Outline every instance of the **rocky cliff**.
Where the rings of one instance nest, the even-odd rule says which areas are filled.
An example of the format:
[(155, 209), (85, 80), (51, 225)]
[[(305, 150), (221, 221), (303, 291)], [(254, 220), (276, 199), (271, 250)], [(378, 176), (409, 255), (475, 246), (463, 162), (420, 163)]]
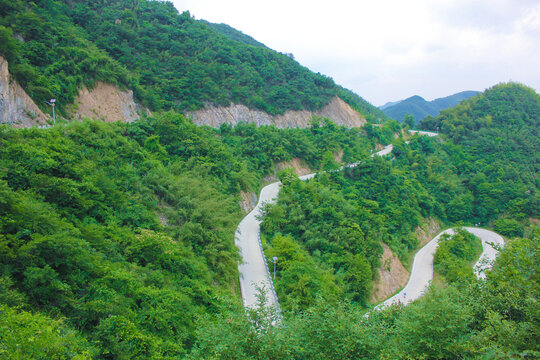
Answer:
[(10, 124), (15, 127), (28, 127), (34, 125), (45, 125), (48, 118), (37, 106), (18, 83), (10, 77), (8, 70), (8, 61), (0, 55), (0, 124)]
[(146, 109), (135, 103), (132, 90), (124, 91), (119, 89), (114, 85), (97, 82), (94, 88), (90, 90), (84, 86), (79, 92), (79, 95), (75, 101), (75, 105), (72, 112), (75, 119), (89, 118), (102, 120), (106, 122), (114, 122), (118, 121), (125, 122), (131, 122), (137, 120), (143, 112), (150, 113)]
[(314, 115), (329, 118), (337, 124), (349, 127), (360, 127), (364, 125), (366, 121), (364, 117), (354, 110), (346, 103), (338, 97), (334, 97), (330, 103), (321, 110), (316, 112), (304, 111), (287, 111), (282, 115), (273, 116), (263, 111), (251, 109), (243, 105), (234, 104), (228, 107), (220, 107), (210, 106), (204, 109), (186, 114), (198, 125), (207, 125), (218, 128), (222, 123), (235, 124), (242, 122), (249, 123), (255, 123), (259, 126), (266, 125), (274, 125), (279, 128), (298, 127), (303, 128), (308, 127)]

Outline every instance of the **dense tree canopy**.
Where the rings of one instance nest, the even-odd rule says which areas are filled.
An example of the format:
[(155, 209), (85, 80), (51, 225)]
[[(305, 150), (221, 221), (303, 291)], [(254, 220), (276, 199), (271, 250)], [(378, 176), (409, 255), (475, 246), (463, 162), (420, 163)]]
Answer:
[(339, 86), (329, 77), (311, 72), (290, 57), (262, 46), (247, 36), (231, 28), (196, 20), (187, 12), (180, 14), (170, 2), (143, 0), (121, 0), (99, 1), (77, 0), (39, 0), (28, 4), (21, 0), (0, 0), (0, 40), (0, 52), (10, 59), (12, 73), (38, 105), (51, 98), (57, 98), (60, 110), (64, 111), (66, 105), (72, 103), (82, 85), (92, 87), (95, 81), (103, 81), (132, 89), (137, 99), (145, 106), (154, 111), (173, 109), (180, 112), (202, 108), (205, 104), (227, 105), (233, 101), (274, 114), (290, 110), (314, 110), (322, 108), (335, 96), (339, 96), (357, 110), (370, 118), (386, 118), (384, 114), (354, 93)]
[[(154, 110), (170, 110), (126, 124), (84, 121), (39, 129), (14, 129), (0, 125), (0, 357), (8, 359), (33, 358), (116, 359), (222, 359), (465, 359), (539, 358), (539, 232), (532, 224), (539, 218), (538, 176), (540, 97), (534, 91), (519, 84), (503, 84), (421, 123), (424, 128), (441, 131), (440, 138), (416, 136), (404, 140), (398, 123), (368, 124), (362, 129), (347, 129), (316, 117), (308, 129), (281, 129), (251, 125), (198, 127), (178, 112), (213, 104), (239, 102), (276, 114), (288, 109), (318, 109), (336, 94), (371, 118), (381, 115), (357, 96), (335, 85), (330, 78), (309, 72), (289, 56), (275, 53), (230, 29), (194, 20), (189, 13), (178, 14), (170, 2), (139, 0), (0, 0), (0, 53), (9, 60), (12, 74), (38, 103), (55, 96), (62, 105), (72, 103), (80, 87), (100, 80), (133, 89), (140, 102)], [(485, 282), (469, 276), (475, 241), (462, 233), (442, 245), (436, 264), (447, 282), (410, 306), (366, 313), (373, 279), (385, 243), (405, 262), (419, 244), (413, 230), (432, 217), (444, 225), (483, 223), (511, 238)], [(241, 306), (237, 267), (240, 260), (233, 237), (242, 214), (238, 204), (240, 191), (257, 191), (279, 162), (299, 159), (313, 169), (326, 171), (308, 182), (300, 182), (291, 170), (279, 172), (283, 185), (278, 204), (264, 207), (262, 230), (266, 256), (278, 256), (277, 291), (285, 311), (281, 324), (269, 308), (245, 311)], [(376, 145), (394, 143), (393, 153), (385, 158), (368, 156)], [(345, 162), (358, 162), (357, 167), (339, 170), (338, 158)]]
[(445, 150), (448, 154), (448, 158), (460, 176), (466, 192), (456, 202), (464, 201), (468, 198), (473, 200), (469, 215), (483, 222), (498, 216), (510, 218), (523, 223), (528, 216), (538, 217), (540, 210), (540, 195), (538, 191), (538, 174), (540, 170), (540, 145), (539, 140), (540, 96), (531, 89), (516, 83), (498, 85), (477, 96), (470, 99), (451, 109), (443, 111), (437, 118), (427, 118), (420, 124), (423, 128), (432, 130), (439, 129), (450, 141)]
[[(18, 326), (11, 335), (2, 335), (1, 341), (8, 341), (7, 358), (18, 351), (14, 343), (38, 327), (23, 325), (27, 322), (38, 324), (53, 321), (23, 354), (44, 358), (52, 354), (80, 354), (81, 358), (178, 358), (189, 350), (195, 339), (195, 321), (199, 315), (219, 313), (219, 309), (239, 302), (237, 265), (240, 259), (234, 246), (234, 233), (241, 216), (238, 200), (240, 190), (258, 190), (262, 176), (272, 173), (276, 162), (298, 157), (314, 168), (322, 166), (325, 152), (341, 152), (354, 161), (366, 156), (369, 142), (359, 131), (336, 126), (328, 121), (314, 121), (314, 128), (279, 130), (272, 126), (258, 128), (252, 125), (224, 126), (219, 130), (196, 126), (182, 115), (170, 112), (129, 124), (93, 122), (88, 121), (55, 126), (49, 129), (14, 129), (4, 126), (0, 127), (0, 303), (3, 316), (0, 331), (6, 331), (7, 321), (17, 321)], [(51, 348), (38, 350), (39, 345), (51, 341)], [(69, 348), (61, 348), (65, 342), (70, 342)]]

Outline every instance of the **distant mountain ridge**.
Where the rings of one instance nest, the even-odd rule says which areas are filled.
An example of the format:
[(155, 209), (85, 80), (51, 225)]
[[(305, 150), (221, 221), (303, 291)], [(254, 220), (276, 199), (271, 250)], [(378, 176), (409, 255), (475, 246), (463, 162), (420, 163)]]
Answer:
[(402, 122), (407, 114), (413, 115), (416, 121), (420, 121), (429, 115), (436, 116), (443, 110), (457, 105), (462, 101), (480, 93), (477, 91), (464, 91), (445, 97), (436, 99), (431, 101), (427, 101), (419, 95), (415, 95), (404, 100), (395, 102), (390, 102), (379, 107), (387, 116), (400, 122)]

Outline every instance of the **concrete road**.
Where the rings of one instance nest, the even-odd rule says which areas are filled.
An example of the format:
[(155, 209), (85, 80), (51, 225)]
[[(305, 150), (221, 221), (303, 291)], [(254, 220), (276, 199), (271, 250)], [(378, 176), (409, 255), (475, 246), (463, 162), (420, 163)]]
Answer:
[[(281, 185), (280, 181), (266, 186), (261, 191), (258, 204), (240, 223), (237, 229), (235, 240), (236, 245), (240, 250), (243, 262), (239, 265), (240, 283), (244, 306), (253, 308), (257, 303), (258, 288), (264, 287), (267, 304), (269, 306), (275, 305), (279, 307), (279, 303), (275, 291), (268, 266), (272, 265), (265, 257), (259, 240), (260, 226), (260, 221), (256, 218), (260, 213), (263, 204), (276, 202)], [(433, 278), (433, 259), (440, 236), (444, 233), (453, 234), (453, 230), (449, 229), (439, 234), (421, 249), (415, 256), (409, 281), (403, 290), (378, 306), (384, 307), (397, 302), (407, 304), (417, 299), (423, 295)], [(498, 252), (496, 248), (504, 246), (504, 240), (500, 235), (485, 229), (467, 227), (466, 230), (479, 237), (482, 241), (483, 251), (479, 260), (475, 265), (475, 272), (479, 278), (485, 278), (485, 270), (490, 268)], [(392, 153), (393, 146), (389, 145), (371, 156), (382, 156)], [(298, 177), (302, 180), (307, 180), (314, 177), (315, 173)], [(421, 135), (435, 136), (437, 133), (420, 132)], [(361, 162), (347, 165), (347, 167), (355, 167)], [(490, 245), (495, 243), (495, 248)]]
[[(376, 308), (383, 308), (396, 303), (400, 303), (405, 305), (421, 297), (425, 292), (429, 286), (433, 278), (433, 261), (440, 237), (444, 234), (454, 235), (454, 229), (447, 229), (439, 234), (417, 252), (413, 261), (413, 265), (408, 283), (401, 291), (381, 304)], [(491, 268), (498, 253), (498, 248), (504, 247), (504, 240), (500, 235), (488, 230), (479, 228), (465, 227), (466, 230), (481, 239), (483, 251), (474, 267), (475, 274), (480, 278), (485, 278), (485, 271)]]
[(240, 284), (243, 301), (245, 307), (254, 307), (257, 303), (257, 299), (258, 289), (262, 287), (267, 291), (265, 292), (268, 306), (277, 305), (278, 303), (268, 269), (262, 248), (259, 240), (260, 226), (261, 221), (256, 218), (260, 213), (261, 209), (265, 203), (272, 203), (276, 201), (281, 184), (279, 181), (268, 185), (263, 188), (260, 193), (258, 202), (256, 206), (240, 223), (236, 232), (235, 242), (240, 251), (242, 262), (239, 266), (240, 280)]
[(417, 130), (409, 130), (410, 133), (415, 134), (430, 136), (431, 137), (436, 136), (439, 134), (436, 132), (425, 131)]
[[(267, 305), (270, 306), (275, 305), (280, 306), (275, 291), (268, 266), (273, 266), (270, 262), (266, 260), (259, 239), (261, 221), (256, 218), (260, 213), (261, 209), (265, 203), (274, 203), (277, 199), (281, 184), (280, 182), (275, 182), (264, 187), (261, 191), (257, 205), (240, 223), (236, 231), (235, 242), (240, 251), (242, 262), (239, 266), (240, 285), (244, 306), (254, 308), (257, 304), (257, 295), (259, 292), (258, 288), (264, 287)], [(391, 153), (393, 146), (389, 145), (382, 150), (372, 155), (377, 155), (382, 156)], [(314, 177), (316, 173), (304, 175), (298, 178), (304, 181)], [(359, 163), (347, 165), (353, 167)]]

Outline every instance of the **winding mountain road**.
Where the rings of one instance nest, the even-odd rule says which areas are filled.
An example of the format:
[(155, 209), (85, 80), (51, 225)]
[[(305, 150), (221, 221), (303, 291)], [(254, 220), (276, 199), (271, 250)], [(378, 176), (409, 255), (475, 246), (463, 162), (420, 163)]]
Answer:
[[(422, 296), (429, 286), (433, 278), (433, 263), (434, 257), (440, 238), (443, 234), (454, 235), (454, 229), (448, 229), (440, 233), (417, 252), (414, 258), (412, 270), (408, 282), (404, 288), (398, 293), (376, 307), (381, 308), (400, 303), (404, 305), (416, 300)], [(485, 271), (489, 269), (495, 260), (498, 253), (497, 248), (504, 247), (504, 239), (496, 233), (485, 229), (470, 227), (464, 227), (464, 229), (481, 239), (483, 252), (474, 266), (474, 271), (478, 278), (485, 278)]]
[[(268, 266), (272, 264), (265, 258), (260, 239), (260, 221), (257, 217), (265, 203), (274, 203), (277, 199), (281, 185), (279, 181), (266, 186), (261, 190), (258, 203), (255, 207), (240, 223), (236, 231), (235, 242), (240, 251), (242, 262), (239, 266), (240, 285), (244, 306), (250, 308), (257, 307), (259, 290), (264, 288), (264, 295), (266, 299), (266, 306), (276, 306), (279, 310), (279, 303)], [(398, 302), (406, 304), (415, 300), (422, 296), (433, 277), (433, 259), (440, 236), (444, 233), (453, 233), (453, 229), (448, 229), (438, 235), (417, 252), (415, 256), (409, 280), (404, 289), (378, 306), (379, 309)], [(467, 227), (466, 230), (479, 237), (482, 241), (483, 251), (479, 260), (475, 265), (475, 273), (480, 277), (485, 277), (485, 270), (490, 268), (498, 252), (496, 248), (504, 246), (504, 241), (500, 235), (485, 229)], [(389, 145), (373, 155), (383, 156), (392, 153), (393, 146)], [(312, 179), (316, 174), (314, 173), (298, 177), (302, 180)], [(355, 167), (360, 163), (353, 163), (345, 167)], [(434, 136), (433, 133), (419, 133), (423, 135)], [(496, 244), (495, 248), (490, 244)]]

